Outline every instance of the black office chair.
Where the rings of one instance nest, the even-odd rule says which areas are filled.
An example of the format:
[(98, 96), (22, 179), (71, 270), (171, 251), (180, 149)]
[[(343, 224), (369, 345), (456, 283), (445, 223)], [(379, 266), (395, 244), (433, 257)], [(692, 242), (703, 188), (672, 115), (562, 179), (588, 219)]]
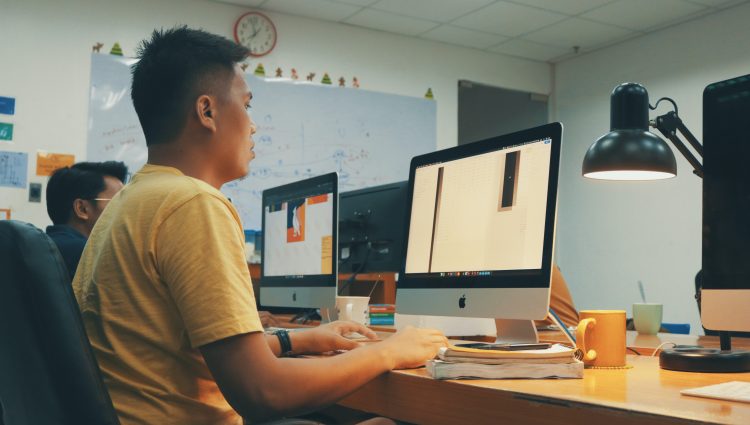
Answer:
[(107, 390), (103, 382), (85, 331), (64, 263), (55, 245), (42, 231), (30, 224), (16, 221), (0, 221), (0, 425), (53, 424), (96, 424), (113, 425), (119, 423)]

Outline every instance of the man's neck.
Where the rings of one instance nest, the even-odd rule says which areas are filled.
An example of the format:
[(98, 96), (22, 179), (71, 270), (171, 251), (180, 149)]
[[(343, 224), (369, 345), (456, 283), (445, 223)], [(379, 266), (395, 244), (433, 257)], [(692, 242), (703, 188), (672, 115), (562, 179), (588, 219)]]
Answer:
[(148, 148), (148, 164), (167, 166), (175, 168), (181, 171), (185, 175), (201, 180), (218, 189), (225, 183), (220, 177), (215, 174), (216, 168), (211, 165), (210, 159), (197, 150), (186, 147), (183, 143), (174, 142), (155, 145)]

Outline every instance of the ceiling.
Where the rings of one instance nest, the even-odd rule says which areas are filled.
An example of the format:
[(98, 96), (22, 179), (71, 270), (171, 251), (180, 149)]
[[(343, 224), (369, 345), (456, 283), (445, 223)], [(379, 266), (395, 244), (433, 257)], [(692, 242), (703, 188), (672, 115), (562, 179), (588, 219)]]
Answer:
[(257, 9), (340, 23), (471, 48), (494, 53), (553, 63), (572, 57), (577, 53), (589, 52), (701, 16), (707, 15), (749, 0), (212, 0)]

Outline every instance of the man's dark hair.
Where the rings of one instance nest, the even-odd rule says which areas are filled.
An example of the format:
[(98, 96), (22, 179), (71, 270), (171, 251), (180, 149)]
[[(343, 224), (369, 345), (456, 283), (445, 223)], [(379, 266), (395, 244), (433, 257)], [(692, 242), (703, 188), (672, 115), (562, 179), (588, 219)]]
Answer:
[(179, 135), (185, 124), (189, 112), (198, 96), (205, 94), (213, 94), (222, 95), (228, 91), (234, 72), (234, 66), (246, 58), (249, 53), (248, 49), (223, 37), (200, 30), (190, 29), (185, 26), (164, 30), (155, 30), (150, 39), (142, 42), (137, 51), (138, 62), (132, 67), (132, 84), (131, 97), (145, 136), (147, 146), (169, 142)]
[(103, 176), (111, 176), (125, 183), (128, 171), (127, 167), (123, 162), (115, 161), (107, 161), (105, 162), (81, 162), (69, 167), (65, 167), (55, 170), (48, 182), (46, 190), (47, 212), (53, 224), (67, 224), (73, 213), (73, 202), (77, 199), (93, 200), (100, 193), (107, 188)]

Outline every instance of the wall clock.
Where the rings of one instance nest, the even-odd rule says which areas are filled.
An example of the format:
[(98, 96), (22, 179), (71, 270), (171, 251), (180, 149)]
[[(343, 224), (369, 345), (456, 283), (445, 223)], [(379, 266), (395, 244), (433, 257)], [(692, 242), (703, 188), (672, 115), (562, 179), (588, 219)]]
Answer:
[(277, 32), (274, 24), (266, 15), (253, 11), (244, 14), (237, 19), (234, 28), (234, 33), (235, 41), (244, 46), (250, 50), (250, 55), (254, 57), (260, 57), (266, 55), (272, 51), (276, 44), (277, 38)]

